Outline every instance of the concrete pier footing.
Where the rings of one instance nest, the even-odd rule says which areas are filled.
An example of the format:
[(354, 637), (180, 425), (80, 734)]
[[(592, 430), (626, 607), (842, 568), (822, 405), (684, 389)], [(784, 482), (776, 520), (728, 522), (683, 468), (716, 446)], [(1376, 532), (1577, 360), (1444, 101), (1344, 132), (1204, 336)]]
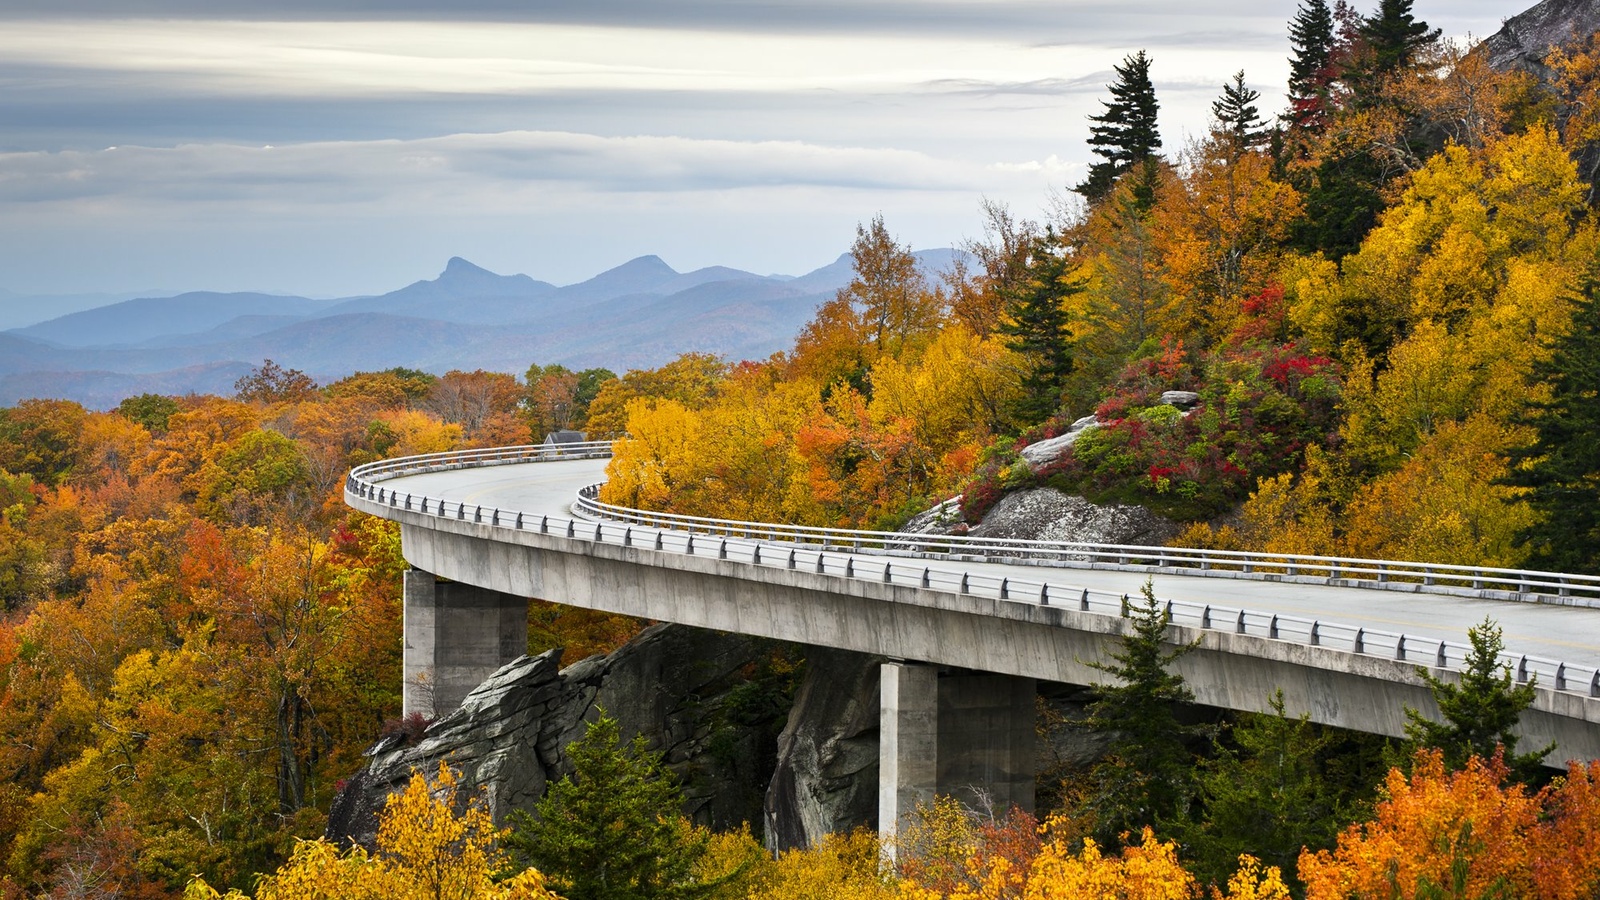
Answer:
[(430, 572), (412, 568), (403, 575), (403, 668), (402, 715), (419, 713), (432, 719), (455, 711), (464, 697), (496, 670), (526, 653), (528, 636), (528, 603), (526, 599), (463, 583), (441, 580)]
[(918, 804), (930, 802), (936, 794), (951, 795), (972, 808), (989, 808), (999, 816), (1012, 806), (1034, 812), (1035, 748), (1035, 679), (1023, 677), (959, 671), (942, 674), (934, 665), (892, 661), (880, 666), (879, 832), (887, 839), (895, 835)]

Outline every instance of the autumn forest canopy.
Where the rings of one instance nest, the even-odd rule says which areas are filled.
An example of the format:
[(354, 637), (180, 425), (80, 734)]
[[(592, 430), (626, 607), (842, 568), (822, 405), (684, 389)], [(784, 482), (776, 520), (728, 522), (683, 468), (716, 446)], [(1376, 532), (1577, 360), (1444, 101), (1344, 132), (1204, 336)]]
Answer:
[[(1600, 573), (1600, 219), (1600, 39), (1577, 38), (1534, 71), (1492, 69), (1484, 51), (1444, 40), (1400, 0), (1367, 9), (1302, 0), (1290, 23), (1289, 107), (1270, 111), (1242, 71), (1219, 86), (1208, 133), (1174, 148), (1160, 138), (1159, 54), (1123, 58), (1086, 133), (1096, 161), (1041, 222), (987, 203), (985, 235), (932, 281), (880, 215), (857, 226), (851, 283), (818, 309), (786, 353), (738, 362), (690, 352), (657, 369), (616, 372), (532, 363), (525, 373), (364, 371), (326, 385), (266, 360), (227, 396), (133, 396), (109, 412), (43, 399), (0, 410), (0, 897), (355, 896), (403, 897), (446, 882), (457, 897), (967, 898), (1144, 897), (1590, 897), (1600, 882), (1600, 768), (1576, 766), (1554, 781), (1508, 735), (1525, 697), (1491, 664), (1463, 689), (1505, 701), (1485, 740), (1463, 738), (1476, 706), (1391, 744), (1280, 715), (1181, 718), (1186, 689), (1164, 677), (1160, 615), (1151, 601), (1145, 645), (1131, 637), (1113, 671), (1133, 692), (1104, 691), (1085, 726), (1124, 737), (1093, 771), (1058, 774), (1039, 817), (929, 805), (885, 867), (874, 835), (847, 835), (770, 860), (749, 833), (715, 833), (683, 819), (659, 758), (596, 725), (573, 755), (592, 767), (509, 833), (449, 795), (451, 772), (429, 772), (390, 805), (376, 847), (352, 851), (319, 841), (333, 797), (379, 732), (399, 729), (401, 560), (397, 527), (345, 508), (341, 485), (351, 466), (401, 455), (534, 442), (565, 428), (616, 439), (604, 501), (705, 517), (886, 529), (951, 496), (973, 526), (1009, 491), (1038, 487), (1146, 507), (1176, 522), (1179, 545)], [(610, 797), (638, 804), (637, 844), (653, 848), (634, 887), (591, 884), (586, 785), (618, 779)], [(536, 603), (529, 651), (564, 645), (569, 661), (620, 646), (640, 623)], [(1019, 451), (1092, 418), (1069, 451), (1040, 466)], [(1499, 634), (1486, 622), (1473, 644), (1492, 647)]]

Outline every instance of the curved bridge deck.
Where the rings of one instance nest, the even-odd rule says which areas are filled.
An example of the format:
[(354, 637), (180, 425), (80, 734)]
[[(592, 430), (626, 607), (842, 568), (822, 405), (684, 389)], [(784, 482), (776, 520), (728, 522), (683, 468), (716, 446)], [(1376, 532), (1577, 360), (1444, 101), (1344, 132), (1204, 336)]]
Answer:
[(419, 569), (493, 590), (635, 615), (1023, 677), (1085, 683), (1101, 680), (1089, 664), (1104, 658), (1123, 628), (1120, 599), (1151, 577), (1157, 597), (1174, 603), (1174, 639), (1200, 643), (1179, 665), (1201, 703), (1259, 711), (1273, 687), (1284, 687), (1292, 712), (1309, 711), (1315, 720), (1389, 735), (1402, 732), (1405, 706), (1433, 709), (1415, 667), (1458, 668), (1467, 629), (1490, 617), (1502, 626), (1512, 667), (1541, 684), (1537, 704), (1523, 719), (1529, 740), (1559, 740), (1563, 757), (1600, 757), (1600, 610), (1563, 604), (1525, 602), (1257, 578), (1196, 577), (1182, 569), (1108, 564), (1026, 564), (943, 554), (887, 553), (605, 521), (571, 511), (578, 489), (604, 479), (605, 458), (518, 462), (509, 457), (426, 471), (427, 465), (379, 464), (382, 471), (354, 474), (346, 494), (351, 506), (401, 522), (406, 558)]

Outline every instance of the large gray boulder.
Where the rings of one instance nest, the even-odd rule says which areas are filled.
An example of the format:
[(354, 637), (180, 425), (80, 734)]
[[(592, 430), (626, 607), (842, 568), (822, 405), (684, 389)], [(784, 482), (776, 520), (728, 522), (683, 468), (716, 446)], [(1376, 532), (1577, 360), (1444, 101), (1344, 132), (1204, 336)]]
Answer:
[(370, 766), (348, 781), (330, 812), (328, 836), (371, 846), (376, 833), (376, 815), (389, 794), (404, 787), (414, 771), (434, 772), (442, 759), (458, 772), (465, 796), (482, 796), (496, 821), (503, 823), (513, 809), (531, 810), (550, 784), (573, 771), (564, 751), (602, 711), (618, 720), (624, 740), (642, 734), (679, 778), (685, 797), (685, 812), (697, 822), (723, 829), (761, 821), (763, 790), (771, 775), (774, 739), (788, 710), (753, 708), (744, 702), (750, 672), (776, 651), (772, 641), (672, 625), (656, 625), (610, 655), (589, 657), (562, 671), (560, 649), (516, 660), (497, 671), (467, 696), (459, 709), (429, 726), (421, 740), (409, 747), (400, 736), (382, 739), (369, 750)]
[(879, 732), (879, 657), (813, 646), (808, 652), (806, 674), (797, 691), (787, 724), (778, 739), (776, 766), (765, 797), (765, 842), (772, 852), (815, 846), (825, 835), (875, 823), (877, 811)]
[(1177, 524), (1140, 506), (1123, 504), (1098, 505), (1080, 497), (1049, 488), (1036, 488), (1012, 492), (1004, 497), (986, 514), (982, 523), (970, 530), (971, 536), (1013, 540), (1145, 545), (1162, 545), (1176, 535), (1179, 529)]

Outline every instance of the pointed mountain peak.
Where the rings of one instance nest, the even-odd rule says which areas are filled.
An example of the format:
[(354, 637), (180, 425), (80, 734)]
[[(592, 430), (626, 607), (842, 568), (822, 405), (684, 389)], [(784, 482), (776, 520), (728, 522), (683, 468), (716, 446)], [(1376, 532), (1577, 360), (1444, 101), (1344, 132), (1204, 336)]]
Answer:
[(458, 256), (449, 259), (445, 268), (440, 276), (441, 279), (454, 277), (491, 276), (495, 274)]
[(675, 275), (680, 274), (657, 255), (651, 254), (635, 258), (611, 270), (612, 272), (649, 273), (659, 273), (663, 275)]

